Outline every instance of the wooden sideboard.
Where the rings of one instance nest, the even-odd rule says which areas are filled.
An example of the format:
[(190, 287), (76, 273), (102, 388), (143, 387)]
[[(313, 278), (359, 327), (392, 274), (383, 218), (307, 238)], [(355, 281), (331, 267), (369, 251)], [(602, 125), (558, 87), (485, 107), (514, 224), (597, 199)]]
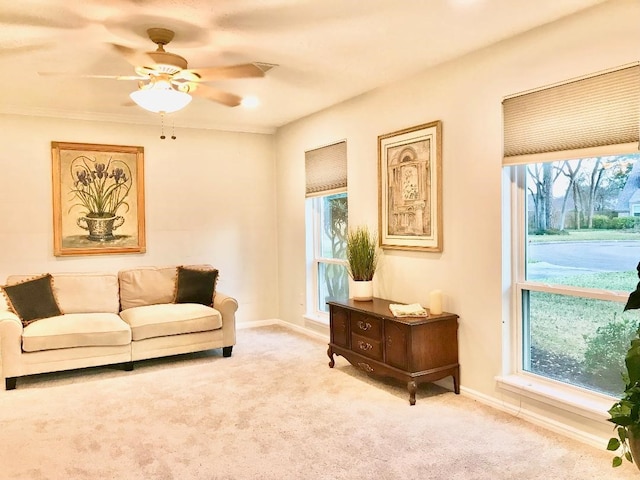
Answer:
[(335, 364), (334, 355), (341, 355), (353, 365), (369, 374), (394, 378), (407, 383), (410, 404), (414, 406), (417, 385), (421, 383), (432, 382), (449, 376), (453, 376), (454, 392), (459, 395), (459, 372), (457, 335), (458, 315), (446, 313), (424, 317), (393, 317), (389, 309), (389, 304), (398, 302), (375, 298), (371, 301), (356, 301), (352, 300), (327, 302), (330, 308), (330, 341), (327, 353), (330, 359), (329, 367), (333, 368)]

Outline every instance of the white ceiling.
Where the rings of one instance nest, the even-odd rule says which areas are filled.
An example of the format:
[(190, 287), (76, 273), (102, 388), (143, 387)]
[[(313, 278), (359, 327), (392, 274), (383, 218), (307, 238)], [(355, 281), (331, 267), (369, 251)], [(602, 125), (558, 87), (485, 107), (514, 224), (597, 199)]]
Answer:
[[(264, 132), (367, 91), (424, 70), (430, 67), (605, 1), (599, 0), (60, 0), (0, 0), (0, 112), (33, 114), (157, 124), (159, 117), (136, 106), (125, 106), (130, 92), (136, 89), (136, 82), (79, 77), (83, 74), (133, 75), (133, 67), (114, 51), (109, 42), (149, 51), (156, 49), (145, 33), (148, 27), (164, 27), (176, 31), (175, 39), (165, 48), (186, 58), (191, 68), (253, 62), (277, 64), (263, 79), (243, 79), (210, 84), (242, 96), (255, 95), (261, 101), (259, 108), (226, 107), (198, 97), (184, 110), (170, 115), (176, 125)], [(37, 72), (61, 72), (69, 76), (41, 76)]]

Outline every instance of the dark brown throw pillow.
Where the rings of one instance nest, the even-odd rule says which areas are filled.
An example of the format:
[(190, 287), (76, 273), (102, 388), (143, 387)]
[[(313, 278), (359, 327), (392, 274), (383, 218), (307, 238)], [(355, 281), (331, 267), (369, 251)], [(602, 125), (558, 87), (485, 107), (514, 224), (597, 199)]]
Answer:
[(9, 302), (9, 306), (20, 319), (25, 327), (34, 321), (40, 319), (61, 315), (62, 313), (58, 305), (52, 290), (52, 277), (50, 273), (42, 276), (13, 285), (2, 287)]
[(190, 269), (181, 266), (177, 268), (177, 282), (176, 295), (174, 303), (196, 303), (211, 306), (218, 276), (218, 269), (206, 270)]

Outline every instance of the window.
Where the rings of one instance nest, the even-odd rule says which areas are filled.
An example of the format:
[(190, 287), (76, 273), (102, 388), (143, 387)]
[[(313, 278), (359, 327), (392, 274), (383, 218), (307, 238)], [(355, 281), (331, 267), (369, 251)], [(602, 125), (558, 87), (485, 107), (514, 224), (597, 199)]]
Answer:
[(313, 198), (308, 200), (311, 204), (313, 220), (312, 231), (313, 254), (310, 273), (312, 278), (310, 292), (309, 304), (313, 306), (308, 313), (318, 317), (329, 312), (325, 301), (332, 299), (344, 299), (348, 297), (348, 276), (346, 266), (346, 245), (348, 202), (346, 192), (336, 194)]
[(519, 167), (520, 222), (517, 243), (523, 254), (518, 266), (516, 288), (520, 322), (519, 349), (522, 353), (518, 370), (617, 397), (625, 389), (621, 374), (624, 370), (624, 359), (630, 340), (638, 326), (637, 312), (621, 312), (628, 293), (634, 289), (638, 280), (636, 266), (640, 260), (640, 218), (632, 215), (629, 200), (640, 194), (640, 154), (530, 164)]
[(584, 393), (584, 389), (606, 395), (617, 396), (623, 391), (624, 358), (631, 338), (638, 326), (637, 312), (622, 312), (625, 301), (638, 282), (636, 267), (640, 261), (640, 218), (635, 204), (640, 204), (640, 157), (638, 153), (640, 105), (640, 66), (638, 63), (508, 98), (503, 101), (504, 129), (504, 165), (511, 169), (514, 186), (511, 206), (513, 210), (513, 275), (515, 344), (510, 345), (516, 356), (515, 373), (526, 376), (536, 375)]
[(330, 298), (343, 299), (348, 297), (348, 276), (346, 268), (346, 244), (348, 213), (347, 186), (346, 141), (306, 152), (305, 159), (307, 194), (305, 219), (306, 223), (307, 289), (306, 314), (312, 318), (328, 321), (328, 308), (326, 303)]

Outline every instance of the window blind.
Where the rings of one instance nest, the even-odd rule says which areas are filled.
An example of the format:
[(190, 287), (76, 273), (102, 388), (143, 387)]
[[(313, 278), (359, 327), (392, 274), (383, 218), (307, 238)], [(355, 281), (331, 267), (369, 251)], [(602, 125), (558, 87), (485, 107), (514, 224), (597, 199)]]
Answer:
[(617, 69), (507, 98), (503, 102), (504, 140), (504, 152), (503, 165), (511, 165), (551, 161), (564, 159), (637, 152), (640, 133), (640, 63), (635, 63)]
[(334, 190), (346, 189), (347, 185), (347, 166), (346, 141), (338, 143), (305, 152), (306, 197), (321, 195)]

